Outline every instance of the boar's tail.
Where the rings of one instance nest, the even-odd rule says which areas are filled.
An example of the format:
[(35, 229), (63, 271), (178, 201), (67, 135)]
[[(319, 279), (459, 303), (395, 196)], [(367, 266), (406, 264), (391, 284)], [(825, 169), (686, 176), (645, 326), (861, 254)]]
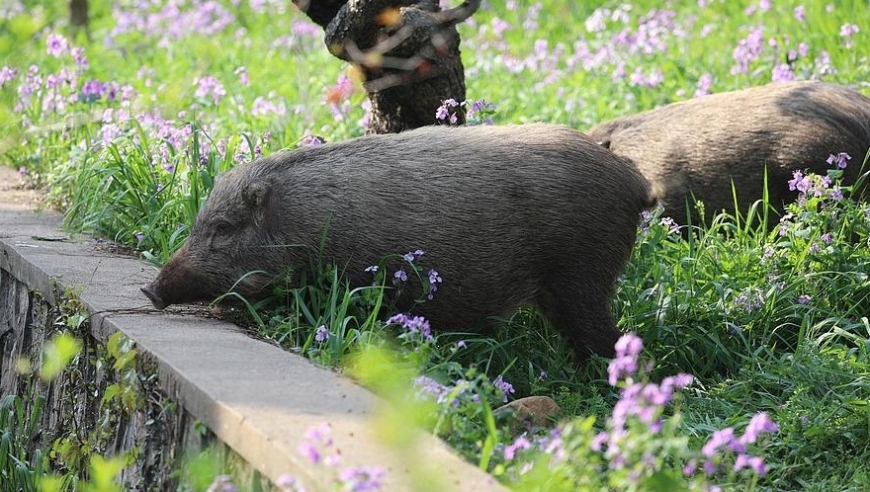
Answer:
[(650, 182), (647, 189), (648, 191), (645, 202), (643, 204), (643, 210), (650, 210), (656, 208), (663, 201), (664, 197), (664, 190), (662, 186), (658, 183)]

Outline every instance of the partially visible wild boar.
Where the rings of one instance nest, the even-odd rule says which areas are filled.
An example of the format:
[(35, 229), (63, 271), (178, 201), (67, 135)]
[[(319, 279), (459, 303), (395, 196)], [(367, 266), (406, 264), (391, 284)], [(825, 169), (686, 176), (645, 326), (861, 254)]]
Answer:
[(592, 353), (610, 356), (620, 334), (608, 309), (618, 279), (632, 252), (640, 212), (652, 204), (649, 184), (629, 161), (619, 158), (579, 132), (557, 125), (536, 124), (523, 126), (429, 127), (397, 134), (369, 136), (349, 141), (283, 152), (238, 166), (219, 177), (212, 193), (197, 218), (187, 243), (171, 258), (153, 283), (142, 289), (158, 310), (175, 303), (210, 300), (228, 291), (242, 277), (235, 290), (245, 297), (262, 297), (268, 285), (288, 267), (304, 268), (319, 251), (326, 230), (323, 258), (339, 264), (354, 285), (370, 285), (373, 275), (363, 270), (385, 256), (423, 249), (423, 265), (437, 269), (444, 281), (431, 301), (415, 306), (412, 299), (398, 299), (398, 308), (428, 317), (435, 329), (466, 330), (489, 317), (508, 315), (521, 304), (534, 304), (565, 335), (580, 360)]
[[(615, 119), (598, 125), (587, 132), (589, 136), (617, 154), (632, 159), (656, 189), (666, 214), (680, 221), (687, 221), (686, 202), (694, 196), (705, 204), (706, 220), (721, 209), (734, 213), (732, 179), (736, 190), (737, 202), (743, 214), (757, 200), (763, 198), (765, 167), (767, 174), (770, 204), (781, 212), (784, 204), (796, 200), (798, 193), (789, 189), (788, 183), (794, 170), (806, 170), (823, 175), (830, 166), (825, 162), (830, 154), (847, 153), (853, 158), (845, 171), (844, 181), (851, 184), (857, 177), (870, 143), (870, 99), (847, 87), (817, 82), (776, 83), (744, 90), (710, 95)], [(696, 224), (700, 216), (693, 210), (691, 221)]]

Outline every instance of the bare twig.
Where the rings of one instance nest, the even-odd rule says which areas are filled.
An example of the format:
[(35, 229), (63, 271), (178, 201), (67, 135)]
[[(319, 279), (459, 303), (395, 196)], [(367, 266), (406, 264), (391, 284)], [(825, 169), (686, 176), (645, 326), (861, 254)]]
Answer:
[(463, 2), (460, 6), (439, 12), (432, 13), (433, 20), (442, 25), (450, 25), (457, 24), (464, 21), (470, 17), (479, 9), (482, 0), (471, 0)]

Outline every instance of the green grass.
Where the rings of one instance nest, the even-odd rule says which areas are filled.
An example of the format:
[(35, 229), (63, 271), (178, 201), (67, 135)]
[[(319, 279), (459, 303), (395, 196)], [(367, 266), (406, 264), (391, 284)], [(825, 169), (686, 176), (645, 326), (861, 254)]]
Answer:
[[(870, 487), (870, 475), (864, 465), (870, 457), (870, 383), (868, 367), (870, 295), (867, 205), (847, 197), (836, 204), (813, 199), (795, 209), (786, 232), (764, 230), (758, 220), (722, 215), (684, 235), (674, 234), (654, 216), (647, 231), (641, 231), (635, 253), (612, 305), (622, 328), (644, 339), (644, 357), (657, 361), (648, 377), (653, 382), (682, 371), (695, 375), (695, 382), (662, 411), (669, 425), (658, 436), (641, 427), (631, 427), (637, 442), (655, 447), (657, 460), (646, 479), (593, 468), (611, 459), (588, 451), (596, 432), (606, 429), (620, 390), (608, 385), (607, 361), (596, 359), (579, 369), (572, 364), (565, 345), (536, 313), (523, 309), (495, 333), (437, 333), (432, 341), (379, 321), (392, 313), (382, 294), (386, 284), (352, 290), (331, 267), (314, 268), (303, 287), (284, 288), (276, 302), (253, 305), (248, 320), (284, 346), (330, 366), (353, 368), (360, 346), (384, 346), (412, 368), (449, 388), (434, 414), (421, 423), (449, 441), (465, 457), (520, 490), (561, 489), (701, 487), (699, 474), (686, 480), (680, 471), (717, 428), (742, 428), (752, 415), (766, 410), (780, 429), (765, 441), (766, 476), (721, 472), (708, 482), (736, 490), (860, 490)], [(216, 175), (243, 160), (297, 146), (307, 133), (337, 142), (363, 134), (364, 96), (358, 89), (335, 114), (323, 98), (348, 68), (326, 52), (320, 37), (293, 31), (306, 17), (287, 9), (287, 2), (268, 2), (263, 11), (220, 1), (233, 18), (224, 28), (203, 36), (192, 28), (178, 34), (171, 22), (154, 31), (112, 32), (132, 7), (116, 13), (108, 3), (94, 4), (91, 40), (80, 34), (68, 42), (85, 50), (88, 68), (80, 67), (68, 51), (56, 58), (45, 51), (48, 34), (68, 34), (63, 7), (26, 1), (27, 15), (0, 17), (0, 64), (18, 69), (18, 76), (0, 87), (0, 162), (25, 169), (35, 184), (49, 187), (49, 204), (64, 209), (68, 228), (87, 230), (142, 249), (144, 257), (160, 265), (180, 246)], [(494, 123), (558, 122), (582, 129), (609, 118), (692, 97), (706, 75), (714, 93), (766, 83), (791, 50), (801, 53), (790, 67), (798, 79), (814, 78), (853, 85), (867, 92), (870, 12), (861, 1), (811, 2), (778, 1), (766, 12), (758, 2), (678, 1), (668, 7), (646, 0), (621, 7), (615, 2), (569, 3), (545, 0), (539, 10), (530, 2), (489, 2), (460, 28), (470, 101), (484, 99), (495, 104)], [(504, 450), (515, 438), (492, 412), (504, 399), (492, 383), (500, 376), (515, 387), (511, 398), (534, 394), (552, 396), (574, 421), (563, 436), (569, 458), (558, 464), (540, 452), (505, 459)], [(764, 41), (744, 73), (733, 73), (735, 48), (760, 26)], [(81, 98), (82, 83), (93, 79), (117, 83), (117, 97)], [(30, 65), (37, 66), (43, 83), (31, 97), (19, 98)], [(77, 85), (45, 89), (47, 77), (64, 69), (77, 76)], [(225, 95), (197, 94), (196, 80), (210, 76), (222, 83)], [(645, 51), (616, 41), (622, 31), (654, 40)], [(845, 23), (859, 26), (850, 48), (840, 32)], [(591, 20), (599, 7), (608, 21), (599, 30)], [(662, 77), (655, 83), (632, 83), (636, 71), (643, 79)], [(50, 104), (55, 93), (64, 99), (55, 111)], [(180, 2), (183, 11), (195, 11), (193, 2)], [(804, 6), (804, 22), (794, 14), (797, 6)]]

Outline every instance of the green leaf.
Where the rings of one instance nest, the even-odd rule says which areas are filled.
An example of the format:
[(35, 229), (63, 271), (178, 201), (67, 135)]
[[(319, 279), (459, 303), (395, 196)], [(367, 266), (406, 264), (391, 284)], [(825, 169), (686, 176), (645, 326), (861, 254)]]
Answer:
[(42, 381), (49, 381), (55, 379), (79, 353), (81, 349), (81, 342), (70, 334), (65, 332), (55, 337), (46, 344), (43, 350), (43, 359), (39, 371), (39, 376)]

